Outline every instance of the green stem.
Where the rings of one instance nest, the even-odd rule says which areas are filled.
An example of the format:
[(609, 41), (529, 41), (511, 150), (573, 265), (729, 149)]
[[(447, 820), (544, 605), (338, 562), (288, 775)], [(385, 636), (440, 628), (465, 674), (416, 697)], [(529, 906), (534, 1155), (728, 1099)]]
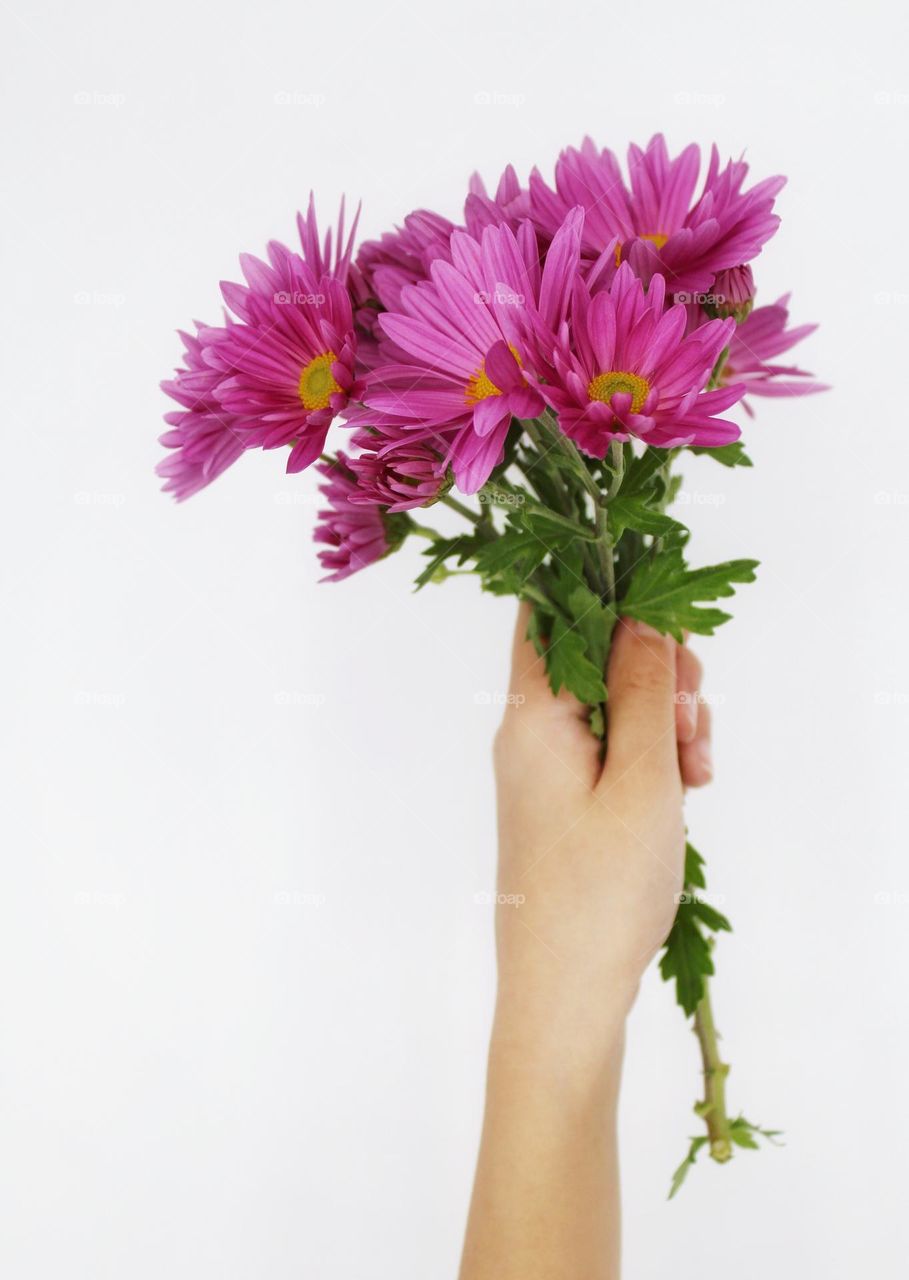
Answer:
[(441, 502), (457, 512), (475, 524), (479, 524), (482, 517), (448, 493), (439, 500)]
[(407, 532), (426, 538), (433, 541), (439, 539), (441, 535), (437, 531), (425, 526), (419, 524), (411, 519)]
[(704, 1099), (697, 1109), (705, 1122), (709, 1137), (711, 1158), (723, 1164), (732, 1157), (732, 1143), (730, 1133), (730, 1124), (726, 1110), (725, 1086), (730, 1067), (722, 1061), (710, 998), (708, 981), (705, 977), (704, 984), (704, 993), (695, 1011), (694, 1030), (699, 1042), (702, 1056), (704, 1081)]

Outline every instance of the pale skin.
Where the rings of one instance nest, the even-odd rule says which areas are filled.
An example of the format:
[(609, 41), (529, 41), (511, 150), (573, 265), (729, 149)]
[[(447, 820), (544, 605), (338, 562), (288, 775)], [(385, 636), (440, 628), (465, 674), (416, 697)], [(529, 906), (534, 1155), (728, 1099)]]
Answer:
[(509, 705), (496, 740), (495, 758), (499, 819), (499, 895), (496, 922), (498, 989), (489, 1056), (484, 1124), (459, 1280), (617, 1280), (620, 1274), (620, 1219), (616, 1116), (626, 1020), (641, 978), (669, 931), (682, 885), (684, 852), (683, 791), (711, 780), (709, 708), (698, 698), (702, 667), (688, 648), (636, 624), (619, 624), (608, 667), (609, 733), (605, 765), (580, 704), (565, 691), (553, 699), (541, 660), (526, 637), (527, 611), (522, 606), (515, 634)]

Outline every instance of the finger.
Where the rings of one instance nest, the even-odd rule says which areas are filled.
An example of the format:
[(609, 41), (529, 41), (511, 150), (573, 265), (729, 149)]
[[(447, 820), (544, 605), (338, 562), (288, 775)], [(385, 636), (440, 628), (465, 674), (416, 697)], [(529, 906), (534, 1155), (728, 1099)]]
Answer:
[(645, 762), (648, 768), (678, 773), (678, 762), (675, 721), (675, 699), (678, 647), (673, 640), (636, 621), (623, 620), (615, 632), (607, 673), (608, 707), (607, 761), (604, 773), (614, 777)]
[(713, 768), (711, 748), (711, 710), (705, 702), (700, 701), (698, 705), (697, 725), (695, 737), (690, 743), (682, 744), (679, 749), (679, 760), (682, 778), (685, 785), (691, 787), (697, 787), (705, 785), (711, 781), (713, 776)]
[(701, 663), (694, 653), (685, 646), (680, 646), (677, 653), (676, 710), (676, 726), (677, 738), (680, 745), (692, 742), (696, 736), (698, 713), (698, 698), (703, 671)]
[(553, 697), (544, 659), (537, 651), (533, 641), (528, 638), (528, 628), (531, 617), (531, 606), (523, 601), (519, 606), (513, 642), (508, 705), (512, 707), (527, 707), (549, 711), (555, 709), (562, 715), (566, 707), (573, 716), (586, 716), (587, 710), (563, 687), (557, 697)]

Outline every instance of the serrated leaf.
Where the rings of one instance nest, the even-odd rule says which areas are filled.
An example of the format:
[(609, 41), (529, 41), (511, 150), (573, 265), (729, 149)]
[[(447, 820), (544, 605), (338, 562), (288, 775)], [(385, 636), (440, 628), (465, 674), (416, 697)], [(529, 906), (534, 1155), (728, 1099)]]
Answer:
[(576, 522), (554, 511), (541, 508), (533, 508), (526, 511), (523, 515), (523, 520), (526, 526), (531, 529), (541, 537), (556, 535), (563, 537), (567, 534), (582, 541), (589, 541), (594, 539), (596, 535), (593, 529), (588, 530), (583, 528)]
[(684, 630), (709, 635), (718, 627), (731, 616), (719, 609), (698, 607), (698, 603), (733, 596), (734, 585), (753, 581), (758, 562), (753, 560), (737, 560), (693, 570), (686, 567), (680, 547), (672, 547), (641, 563), (635, 571), (621, 605), (623, 613), (649, 624), (662, 633), (671, 635), (682, 643)]
[(617, 621), (617, 614), (613, 607), (602, 602), (599, 596), (583, 583), (578, 583), (571, 590), (566, 599), (569, 614), (586, 641), (586, 652), (594, 666), (601, 672), (605, 671), (613, 631)]
[(689, 904), (690, 908), (698, 918), (706, 927), (715, 932), (722, 931), (732, 931), (732, 927), (729, 921), (724, 915), (709, 904), (694, 895)]
[(686, 842), (685, 854), (684, 883), (686, 889), (706, 888), (706, 881), (704, 870), (705, 860), (690, 842)]
[(482, 542), (475, 536), (465, 534), (451, 538), (434, 540), (422, 553), (429, 558), (429, 562), (415, 580), (416, 589), (419, 590), (433, 580), (434, 575), (447, 559), (457, 555), (459, 565), (465, 562)]
[(698, 446), (689, 447), (690, 452), (699, 455), (708, 455), (724, 466), (729, 467), (741, 466), (746, 467), (753, 467), (753, 462), (745, 452), (745, 447), (742, 441), (737, 441), (730, 444), (713, 448)]
[(557, 694), (563, 686), (584, 704), (593, 705), (605, 701), (606, 691), (602, 673), (587, 656), (585, 639), (579, 630), (573, 628), (561, 617), (556, 617), (545, 656), (552, 692)]
[(664, 513), (649, 506), (644, 497), (632, 495), (625, 496), (621, 492), (617, 497), (611, 500), (608, 506), (608, 517), (612, 536), (617, 542), (626, 528), (631, 528), (641, 533), (662, 537), (684, 529), (684, 525)]
[(484, 544), (475, 552), (474, 557), (477, 570), (484, 576), (490, 576), (512, 567), (520, 562), (526, 570), (525, 577), (534, 571), (548, 554), (548, 549), (538, 538), (519, 529), (507, 529), (501, 536)]
[(684, 900), (679, 906), (674, 923), (665, 943), (659, 966), (662, 978), (667, 982), (675, 978), (677, 1002), (689, 1017), (693, 1015), (704, 993), (704, 979), (714, 973), (710, 944), (703, 934), (695, 917)]

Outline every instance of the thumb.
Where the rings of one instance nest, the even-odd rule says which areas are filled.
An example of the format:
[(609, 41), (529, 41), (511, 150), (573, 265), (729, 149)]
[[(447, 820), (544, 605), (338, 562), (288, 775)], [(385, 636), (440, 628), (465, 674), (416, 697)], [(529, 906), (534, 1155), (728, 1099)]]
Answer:
[(608, 733), (605, 772), (615, 781), (622, 774), (639, 766), (660, 773), (673, 770), (678, 775), (678, 758), (675, 722), (676, 663), (678, 647), (674, 640), (635, 620), (624, 619), (616, 629), (609, 659), (607, 677), (608, 703)]

